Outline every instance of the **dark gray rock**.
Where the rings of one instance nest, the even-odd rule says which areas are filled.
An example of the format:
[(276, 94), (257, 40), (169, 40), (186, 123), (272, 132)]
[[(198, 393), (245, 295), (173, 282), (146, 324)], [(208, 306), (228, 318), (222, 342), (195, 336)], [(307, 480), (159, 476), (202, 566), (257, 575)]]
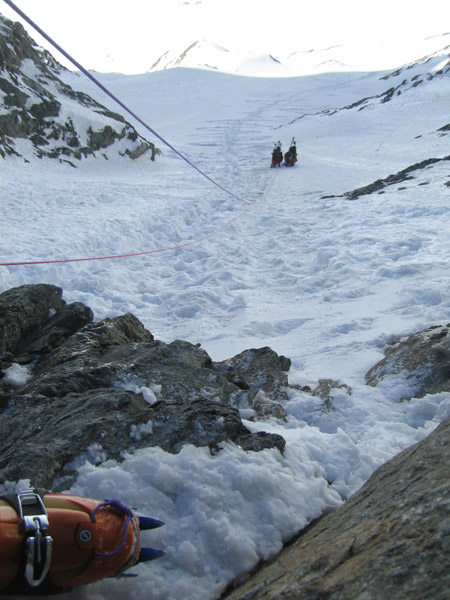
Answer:
[(20, 346), (16, 351), (16, 362), (23, 364), (28, 363), (40, 356), (45, 355), (55, 348), (59, 346), (69, 337), (85, 325), (92, 322), (93, 318), (93, 311), (81, 303), (73, 303), (64, 306), (46, 319), (38, 329), (29, 336), (24, 344), (24, 351), (22, 352)]
[(345, 504), (313, 525), (271, 562), (263, 567), (238, 588), (223, 597), (229, 600), (383, 600), (390, 597), (399, 600), (447, 600), (450, 587), (450, 481), (447, 468), (450, 463), (450, 419), (446, 419), (428, 438), (404, 451), (377, 470), (368, 482)]
[(228, 380), (240, 388), (242, 392), (239, 397), (240, 405), (252, 408), (260, 418), (285, 418), (286, 414), (281, 402), (288, 400), (287, 392), (288, 386), (288, 379), (287, 374), (291, 365), (290, 359), (278, 355), (269, 347), (246, 350), (236, 356), (216, 364), (225, 374)]
[(386, 178), (380, 179), (366, 186), (345, 193), (343, 196), (349, 200), (355, 200), (361, 196), (371, 194), (375, 192), (379, 192), (385, 188), (414, 178), (413, 172), (422, 170), (441, 161), (450, 161), (450, 155), (442, 158), (430, 158), (414, 164), (394, 174), (389, 175)]
[[(0, 479), (14, 481), (24, 478), (31, 480), (32, 484), (57, 491), (60, 486), (65, 487), (74, 477), (78, 461), (84, 462), (84, 458), (94, 463), (103, 461), (97, 456), (121, 458), (121, 449), (127, 450), (131, 445), (130, 430), (132, 424), (147, 419), (146, 410), (148, 406), (142, 396), (123, 390), (102, 389), (89, 391), (82, 394), (68, 394), (64, 399), (37, 394), (0, 394), (0, 405), (3, 414), (0, 423)], [(59, 480), (59, 484), (54, 485), (55, 480)]]
[[(215, 364), (201, 347), (179, 339), (167, 344), (155, 339), (132, 314), (128, 314), (94, 323), (92, 311), (81, 303), (65, 304), (60, 287), (40, 284), (16, 288), (0, 295), (0, 326), (3, 333), (3, 375), (13, 363), (26, 365), (29, 371), (28, 380), (13, 388), (9, 377), (0, 378), (0, 480), (31, 479), (32, 484), (56, 490), (67, 486), (75, 476), (77, 466), (85, 459), (95, 462), (110, 458), (121, 459), (125, 451), (157, 446), (169, 452), (178, 452), (185, 443), (209, 447), (212, 453), (220, 451), (222, 442), (233, 442), (244, 451), (258, 451), (268, 448), (284, 449), (285, 441), (281, 436), (262, 432), (252, 433), (242, 424), (238, 407), (247, 402), (246, 392), (227, 377), (229, 370)], [(274, 393), (288, 383), (284, 372), (281, 383), (276, 380), (277, 369), (289, 367), (289, 361), (267, 348), (248, 351), (247, 367), (254, 395), (258, 393), (256, 372), (262, 389)], [(230, 362), (242, 363), (241, 358)]]
[(450, 391), (450, 324), (445, 326), (437, 326), (407, 337), (402, 338), (390, 346), (385, 353), (385, 358), (366, 373), (366, 380), (369, 385), (375, 386), (393, 376), (403, 375), (410, 384), (415, 397), (421, 397), (427, 394), (433, 394), (443, 391)]
[[(1, 355), (20, 352), (20, 345), (36, 337), (35, 332), (39, 329), (42, 333), (47, 332), (47, 337), (51, 337), (50, 331), (51, 323), (61, 318), (61, 311), (69, 312), (62, 297), (62, 289), (55, 286), (43, 284), (20, 286), (9, 290), (0, 295), (0, 323)], [(71, 333), (75, 330), (72, 326), (68, 326)], [(92, 320), (92, 312), (90, 312), (90, 320)], [(88, 321), (83, 321), (83, 325)]]

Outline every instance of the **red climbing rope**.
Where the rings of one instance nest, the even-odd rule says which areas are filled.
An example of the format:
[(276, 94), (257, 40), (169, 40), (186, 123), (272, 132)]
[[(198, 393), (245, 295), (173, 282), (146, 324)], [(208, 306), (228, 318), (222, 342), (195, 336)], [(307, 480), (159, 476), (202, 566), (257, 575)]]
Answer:
[[(51, 44), (64, 56), (99, 87), (103, 91), (123, 108), (127, 112), (175, 153), (203, 176), (216, 186), (237, 200), (241, 200), (239, 197), (215, 181), (187, 158), (177, 150), (131, 110), (120, 100), (115, 96), (87, 70), (73, 58), (60, 46), (37, 25), (19, 8), (10, 0), (3, 1), (16, 12)], [(216, 230), (198, 239), (180, 244), (168, 247), (153, 250), (116, 255), (77, 258), (53, 259), (34, 261), (1, 262), (0, 266), (14, 266), (48, 264), (64, 263), (125, 258), (147, 255), (183, 248), (199, 243), (214, 236), (245, 215), (257, 200), (266, 186), (269, 178), (268, 178), (253, 199), (241, 213), (231, 219)]]
[(59, 259), (54, 259), (35, 261), (1, 262), (0, 266), (10, 266), (33, 265), (78, 262), (115, 259), (134, 257), (159, 253), (183, 248), (197, 244), (216, 235), (244, 216), (264, 193), (270, 179), (274, 179), (275, 173), (271, 172), (269, 176), (264, 182), (260, 189), (244, 210), (214, 231), (195, 240), (168, 247), (161, 248), (147, 251), (130, 253), (117, 255), (91, 257)]

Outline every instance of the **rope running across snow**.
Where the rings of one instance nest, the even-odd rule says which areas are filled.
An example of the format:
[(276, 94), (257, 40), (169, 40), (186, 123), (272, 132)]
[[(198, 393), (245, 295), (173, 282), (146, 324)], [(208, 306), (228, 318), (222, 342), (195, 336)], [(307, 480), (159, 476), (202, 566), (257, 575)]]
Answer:
[(263, 196), (269, 180), (274, 178), (275, 172), (268, 177), (252, 200), (242, 212), (235, 216), (220, 227), (212, 232), (200, 238), (177, 245), (147, 251), (107, 256), (103, 256), (79, 258), (57, 259), (34, 261), (6, 262), (0, 263), (0, 266), (12, 266), (33, 265), (63, 263), (79, 262), (125, 258), (141, 256), (159, 253), (183, 248), (197, 244), (216, 235), (244, 216), (252, 207), (255, 204), (259, 197)]
[[(92, 74), (73, 58), (36, 24), (18, 7), (10, 0), (3, 0), (8, 5), (75, 66), (90, 79), (105, 93), (117, 103), (144, 127), (168, 147), (183, 160), (213, 184), (237, 200), (241, 200), (239, 197), (218, 183), (209, 176), (182, 154), (139, 117), (95, 78)], [(184, 248), (199, 243), (216, 235), (246, 214), (263, 193), (269, 180), (270, 175), (263, 184), (253, 199), (242, 212), (228, 221), (223, 225), (214, 231), (206, 235), (195, 240), (172, 246), (146, 251), (115, 255), (78, 258), (54, 259), (33, 261), (1, 262), (0, 266), (14, 266), (48, 264), (103, 260), (141, 256), (164, 252)]]
[(95, 77), (68, 53), (47, 34), (30, 18), (18, 7), (10, 0), (3, 0), (9, 6), (53, 46), (80, 71), (90, 79), (97, 86), (136, 120), (146, 129), (169, 148), (178, 156), (214, 185), (237, 200), (241, 200), (238, 196), (224, 187), (213, 179), (179, 151), (152, 128), (111, 92)]

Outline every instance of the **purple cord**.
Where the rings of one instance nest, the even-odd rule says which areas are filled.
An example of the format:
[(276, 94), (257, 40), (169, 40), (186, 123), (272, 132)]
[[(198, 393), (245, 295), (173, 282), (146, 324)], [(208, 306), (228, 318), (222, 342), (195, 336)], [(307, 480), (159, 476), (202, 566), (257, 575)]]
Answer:
[(95, 550), (94, 551), (94, 555), (104, 558), (111, 558), (117, 555), (122, 549), (124, 545), (126, 537), (127, 529), (133, 515), (132, 510), (118, 500), (116, 499), (109, 500), (105, 499), (105, 501), (96, 506), (91, 515), (91, 522), (95, 524), (95, 518), (96, 514), (100, 508), (108, 507), (108, 506), (113, 508), (127, 516), (126, 520), (125, 520), (122, 538), (118, 547), (115, 551), (108, 553), (101, 553)]

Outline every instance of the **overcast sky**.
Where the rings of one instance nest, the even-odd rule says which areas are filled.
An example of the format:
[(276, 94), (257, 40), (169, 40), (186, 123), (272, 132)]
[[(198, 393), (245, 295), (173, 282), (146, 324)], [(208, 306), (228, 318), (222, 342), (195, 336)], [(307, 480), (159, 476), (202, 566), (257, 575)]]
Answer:
[[(429, 0), (418, 5), (410, 0), (279, 0), (207, 0), (16, 0), (16, 4), (85, 67), (102, 71), (106, 64), (111, 65), (111, 56), (119, 72), (143, 72), (166, 50), (182, 50), (198, 39), (204, 39), (231, 49), (250, 50), (255, 53), (269, 53), (282, 58), (295, 51), (324, 48), (334, 44), (347, 43), (359, 44), (376, 41), (398, 41), (441, 34), (450, 31), (450, 0)], [(10, 19), (21, 20), (4, 1), (0, 0), (0, 11)], [(29, 33), (39, 43), (46, 46), (28, 26)]]

